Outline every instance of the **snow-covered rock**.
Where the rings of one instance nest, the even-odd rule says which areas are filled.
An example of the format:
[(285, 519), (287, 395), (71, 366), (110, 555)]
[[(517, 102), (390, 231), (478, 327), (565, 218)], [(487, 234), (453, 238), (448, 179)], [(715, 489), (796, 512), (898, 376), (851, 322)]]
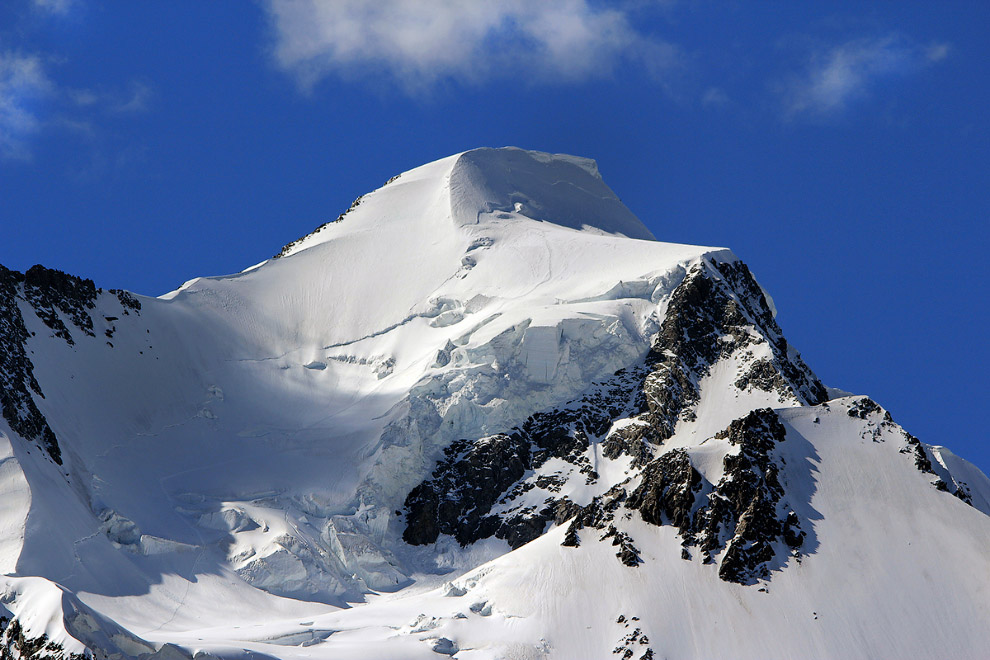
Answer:
[(771, 298), (730, 250), (660, 243), (608, 188), (591, 159), (510, 149), (471, 150), (403, 173), (264, 263), (230, 276), (195, 278), (160, 299), (97, 289), (92, 282), (38, 266), (23, 275), (0, 267), (0, 558), (5, 643), (22, 656), (42, 657), (45, 644), (112, 657), (202, 657), (455, 658), (978, 657), (990, 644), (990, 483), (981, 472), (943, 447), (928, 447), (899, 427), (877, 403), (823, 385), (783, 336)]

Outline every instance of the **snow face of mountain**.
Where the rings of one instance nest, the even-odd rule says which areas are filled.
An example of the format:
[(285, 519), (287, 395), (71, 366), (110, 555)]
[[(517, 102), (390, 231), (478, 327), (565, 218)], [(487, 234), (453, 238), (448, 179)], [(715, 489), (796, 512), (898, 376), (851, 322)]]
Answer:
[(92, 282), (36, 266), (23, 275), (0, 267), (0, 489), (0, 561), (4, 569), (0, 644), (27, 658), (90, 651), (110, 657), (212, 656), (539, 658), (612, 657), (835, 657), (975, 655), (988, 644), (990, 481), (947, 449), (922, 445), (868, 397), (833, 397), (782, 335), (770, 297), (729, 250), (659, 243), (607, 187), (591, 160), (510, 149), (471, 150), (403, 173), (261, 265), (231, 276), (198, 278), (157, 299), (97, 289)]

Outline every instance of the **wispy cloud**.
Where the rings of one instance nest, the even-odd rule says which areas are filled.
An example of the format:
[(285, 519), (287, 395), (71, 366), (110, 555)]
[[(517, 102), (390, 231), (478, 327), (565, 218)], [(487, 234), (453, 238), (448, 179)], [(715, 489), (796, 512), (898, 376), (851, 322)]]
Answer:
[(118, 95), (114, 101), (108, 107), (111, 112), (118, 113), (134, 113), (143, 112), (148, 109), (148, 104), (154, 94), (152, 87), (148, 84), (141, 81), (132, 81), (130, 88), (124, 95)]
[(37, 56), (9, 53), (0, 53), (0, 156), (11, 158), (28, 158), (27, 140), (31, 135), (39, 130), (41, 124), (38, 115), (38, 107), (42, 100), (52, 93), (53, 86), (46, 74), (41, 60)]
[(813, 53), (808, 67), (803, 75), (793, 77), (781, 87), (785, 113), (788, 117), (805, 116), (832, 116), (842, 113), (854, 102), (869, 95), (884, 80), (913, 73), (930, 64), (945, 59), (950, 52), (947, 44), (936, 44), (924, 47), (901, 35), (893, 34), (881, 37), (851, 40)]
[(75, 3), (75, 0), (33, 0), (33, 5), (38, 9), (51, 14), (62, 15), (67, 14)]
[(951, 51), (950, 45), (946, 43), (936, 43), (929, 46), (925, 49), (925, 56), (929, 62), (939, 62), (947, 58)]
[(47, 129), (66, 129), (75, 134), (93, 136), (115, 116), (131, 115), (145, 111), (154, 94), (153, 87), (139, 80), (132, 81), (128, 87), (120, 89), (74, 89), (62, 87), (53, 79), (45, 67), (50, 61), (40, 55), (15, 52), (0, 52), (0, 158), (26, 160), (31, 157), (31, 140)]
[(66, 95), (72, 103), (78, 107), (98, 109), (111, 114), (129, 114), (141, 112), (147, 110), (149, 102), (154, 95), (153, 88), (148, 84), (139, 80), (131, 81), (129, 89), (121, 90), (71, 89), (66, 91)]
[(731, 101), (724, 90), (718, 87), (708, 87), (701, 96), (701, 102), (703, 106), (712, 107), (721, 107), (726, 105)]
[(436, 0), (427, 4), (419, 0), (333, 0), (267, 0), (275, 32), (275, 59), (279, 66), (295, 74), (305, 88), (328, 75), (355, 77), (368, 73), (385, 74), (407, 91), (419, 91), (443, 80), (479, 82), (496, 77), (517, 76), (521, 81), (577, 80), (608, 75), (621, 61), (633, 61), (653, 75), (661, 75), (678, 61), (676, 47), (644, 35), (633, 26), (626, 9), (594, 6), (586, 0), (502, 0), (498, 2), (463, 2), (459, 0)]

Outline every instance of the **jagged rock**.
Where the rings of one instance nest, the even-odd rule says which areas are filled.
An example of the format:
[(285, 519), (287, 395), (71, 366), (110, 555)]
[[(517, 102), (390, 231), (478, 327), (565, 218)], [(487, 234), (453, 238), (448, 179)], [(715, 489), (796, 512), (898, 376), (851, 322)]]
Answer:
[[(851, 405), (846, 413), (851, 417), (865, 420), (868, 416), (882, 411), (881, 407), (871, 399), (867, 397), (862, 397)], [(887, 417), (889, 420), (889, 413)]]
[(799, 521), (795, 512), (792, 511), (788, 513), (783, 525), (783, 537), (788, 546), (792, 548), (798, 548), (802, 546), (806, 535), (804, 531), (800, 530), (800, 526)]
[(537, 487), (553, 492), (559, 492), (561, 486), (567, 482), (566, 478), (559, 474), (553, 475), (539, 475), (534, 482)]
[(702, 477), (692, 465), (686, 451), (681, 448), (667, 453), (648, 464), (643, 471), (641, 484), (630, 494), (626, 504), (627, 508), (639, 510), (644, 521), (658, 526), (667, 523), (675, 526), (684, 534), (690, 534), (693, 527), (693, 516), (697, 496), (702, 487)]
[(15, 433), (40, 445), (56, 463), (61, 464), (61, 453), (56, 436), (33, 399), (33, 395), (45, 398), (34, 374), (34, 367), (28, 356), (26, 345), (29, 335), (18, 302), (25, 279), (21, 273), (0, 266), (0, 406), (4, 418)]
[(774, 314), (763, 291), (744, 262), (738, 261), (731, 262), (715, 262), (714, 266), (728, 284), (730, 290), (734, 292), (746, 312), (767, 339), (773, 352), (774, 360), (781, 374), (796, 397), (804, 403), (812, 405), (825, 402), (829, 398), (826, 388), (807, 366), (794, 348), (789, 345), (775, 319)]
[(76, 653), (66, 654), (62, 646), (50, 640), (46, 634), (35, 637), (28, 637), (18, 619), (0, 616), (0, 657), (4, 660), (12, 660), (16, 658), (20, 660), (87, 660), (87, 655), (83, 653)]
[(140, 301), (127, 291), (116, 289), (109, 289), (109, 292), (115, 295), (123, 308), (123, 313), (128, 316), (130, 311), (133, 311), (138, 314), (142, 309)]
[[(32, 397), (37, 396), (43, 399), (44, 395), (34, 375), (34, 366), (29, 358), (26, 343), (30, 336), (17, 300), (25, 300), (44, 324), (53, 331), (53, 335), (71, 345), (76, 343), (63, 317), (86, 336), (95, 337), (92, 314), (100, 291), (91, 280), (81, 278), (36, 264), (23, 274), (0, 266), (0, 406), (4, 418), (17, 434), (40, 445), (57, 464), (61, 464), (62, 458), (57, 438)], [(141, 303), (127, 291), (113, 290), (125, 315), (129, 310), (139, 313)], [(108, 338), (112, 336), (114, 327), (105, 331)], [(118, 317), (107, 316), (108, 323)]]
[[(641, 628), (637, 627), (631, 632), (626, 634), (619, 640), (618, 644), (613, 650), (613, 654), (619, 656), (624, 660), (630, 660), (645, 646), (649, 645), (650, 641), (648, 636), (643, 632)], [(651, 648), (647, 647), (641, 656), (639, 656), (639, 660), (653, 660), (654, 656), (654, 652)], [(625, 623), (625, 618), (620, 616), (620, 620), (616, 623)], [(639, 621), (638, 617), (634, 617), (629, 621)], [(628, 629), (629, 625), (627, 622), (626, 626)]]
[(753, 388), (768, 392), (776, 392), (785, 391), (787, 386), (782, 376), (768, 359), (762, 359), (754, 362), (746, 373), (736, 380), (734, 385), (741, 390)]
[(653, 457), (653, 447), (661, 442), (660, 436), (656, 431), (653, 426), (647, 423), (634, 423), (622, 427), (610, 434), (603, 443), (603, 448), (602, 452), (605, 457), (613, 460), (624, 454), (632, 457), (632, 467), (644, 467)]
[(805, 536), (796, 513), (789, 511), (782, 521), (778, 512), (784, 492), (778, 477), (779, 469), (772, 455), (776, 445), (785, 440), (786, 432), (776, 413), (769, 409), (760, 409), (736, 420), (715, 436), (739, 447), (739, 453), (724, 456), (724, 475), (715, 486), (706, 482), (692, 465), (688, 453), (682, 449), (670, 451), (650, 463), (643, 471), (640, 485), (630, 493), (625, 505), (630, 509), (638, 510), (644, 521), (656, 525), (670, 524), (677, 528), (684, 540), (682, 558), (691, 559), (687, 546), (697, 544), (705, 554), (706, 563), (713, 561), (718, 552), (725, 550), (719, 569), (720, 579), (746, 584), (766, 574), (766, 564), (774, 558), (774, 543), (780, 539), (793, 548), (801, 547)]
[[(709, 496), (708, 510), (701, 515), (702, 525), (700, 532), (702, 549), (710, 554), (721, 545), (720, 540), (727, 537), (726, 550), (719, 569), (719, 576), (726, 581), (746, 583), (766, 572), (765, 564), (774, 557), (773, 543), (783, 536), (784, 524), (777, 515), (778, 505), (784, 493), (778, 478), (778, 467), (771, 455), (777, 443), (785, 440), (786, 432), (777, 415), (771, 409), (758, 409), (731, 423), (727, 429), (717, 435), (740, 447), (739, 453), (724, 458), (724, 474)], [(797, 528), (796, 516), (791, 527)]]
[(58, 336), (71, 345), (74, 344), (71, 334), (59, 316), (58, 311), (67, 316), (76, 327), (89, 336), (95, 336), (93, 329), (93, 322), (89, 312), (94, 308), (97, 295), (97, 290), (92, 280), (79, 278), (54, 269), (48, 269), (40, 265), (34, 265), (24, 274), (24, 296), (31, 303), (40, 319)]
[(447, 457), (433, 473), (433, 478), (415, 487), (406, 498), (407, 524), (403, 537), (409, 544), (420, 545), (435, 542), (440, 533), (453, 535), (463, 546), (494, 534), (500, 527), (500, 520), (486, 517), (498, 499), (521, 478), (530, 465), (529, 445), (518, 435), (499, 434), (481, 439), (473, 443), (459, 441), (446, 450)]
[[(636, 443), (643, 437), (655, 444), (672, 436), (678, 420), (694, 419), (693, 408), (700, 396), (696, 385), (717, 361), (755, 343), (768, 342), (774, 360), (765, 359), (757, 362), (735, 383), (741, 390), (753, 385), (765, 390), (796, 398), (806, 404), (820, 403), (828, 399), (826, 389), (784, 339), (762, 292), (746, 266), (741, 263), (705, 262), (694, 267), (671, 297), (663, 323), (646, 360), (649, 373), (644, 380), (642, 389), (643, 413), (636, 418), (646, 423), (647, 429), (629, 432), (629, 453), (640, 457), (643, 451)], [(618, 448), (610, 448), (610, 454), (617, 455)]]
[(642, 563), (638, 550), (633, 543), (632, 538), (626, 533), (610, 525), (606, 533), (601, 540), (608, 538), (612, 538), (612, 545), (620, 547), (616, 555), (623, 564), (631, 567), (635, 567)]
[(928, 454), (920, 440), (901, 428), (901, 433), (905, 440), (905, 446), (899, 450), (900, 453), (913, 455), (916, 468), (921, 472), (937, 477), (932, 483), (936, 489), (953, 495), (968, 505), (973, 506), (972, 497), (965, 485), (957, 481), (949, 475), (951, 484), (946, 483), (937, 473)]
[(495, 537), (505, 539), (513, 549), (520, 547), (542, 535), (549, 519), (546, 513), (529, 511), (525, 513), (513, 515), (505, 519), (495, 533)]
[(573, 465), (592, 482), (598, 478), (586, 456), (592, 437), (599, 437), (607, 432), (613, 419), (629, 409), (629, 375), (623, 372), (616, 375), (615, 381), (601, 386), (567, 408), (534, 414), (510, 434), (491, 436), (474, 441), (460, 440), (450, 446), (430, 479), (412, 490), (406, 500), (407, 524), (404, 540), (417, 545), (434, 542), (440, 533), (450, 534), (463, 544), (492, 536), (506, 539), (513, 548), (528, 542), (545, 529), (546, 523), (557, 518), (557, 512), (546, 510), (526, 514), (508, 513), (502, 518), (487, 516), (496, 502), (510, 500), (537, 486), (555, 492), (561, 483), (552, 476), (542, 475), (523, 483), (517, 483), (527, 471), (539, 468), (552, 458), (559, 458)]
[(971, 506), (973, 506), (972, 497), (970, 493), (963, 487), (957, 484), (957, 489), (952, 494), (962, 501)]
[(615, 512), (622, 503), (626, 501), (627, 493), (621, 484), (613, 487), (603, 495), (593, 498), (589, 504), (581, 508), (572, 519), (565, 534), (565, 538), (561, 545), (575, 547), (581, 544), (576, 532), (587, 527), (601, 530), (606, 528), (615, 518)]
[(560, 525), (574, 517), (581, 511), (582, 507), (565, 497), (554, 504), (552, 509), (553, 515), (553, 520), (556, 524)]
[(915, 464), (919, 471), (931, 474), (935, 474), (932, 468), (931, 462), (926, 453), (919, 439), (904, 430), (903, 434), (906, 441), (906, 447), (901, 450), (901, 453), (910, 453), (914, 455), (915, 460)]

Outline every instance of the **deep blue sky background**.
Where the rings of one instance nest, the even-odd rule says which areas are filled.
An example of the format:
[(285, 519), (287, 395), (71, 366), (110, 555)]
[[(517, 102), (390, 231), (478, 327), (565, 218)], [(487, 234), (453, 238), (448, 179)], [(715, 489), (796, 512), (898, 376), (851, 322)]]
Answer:
[(541, 3), (505, 0), (496, 18), (463, 9), (423, 19), (403, 15), (402, 0), (383, 0), (370, 18), (353, 0), (324, 4), (320, 12), (304, 2), (102, 2), (95, 0), (12, 0), (0, 6), (0, 263), (21, 270), (40, 263), (94, 279), (97, 284), (158, 296), (194, 276), (239, 272), (341, 212), (356, 197), (401, 171), (471, 147), (508, 145), (595, 157), (606, 181), (661, 240), (732, 247), (775, 297), (784, 331), (827, 384), (872, 396), (925, 442), (943, 444), (990, 472), (986, 409), (990, 148), (990, 2), (841, 3), (551, 0)]

